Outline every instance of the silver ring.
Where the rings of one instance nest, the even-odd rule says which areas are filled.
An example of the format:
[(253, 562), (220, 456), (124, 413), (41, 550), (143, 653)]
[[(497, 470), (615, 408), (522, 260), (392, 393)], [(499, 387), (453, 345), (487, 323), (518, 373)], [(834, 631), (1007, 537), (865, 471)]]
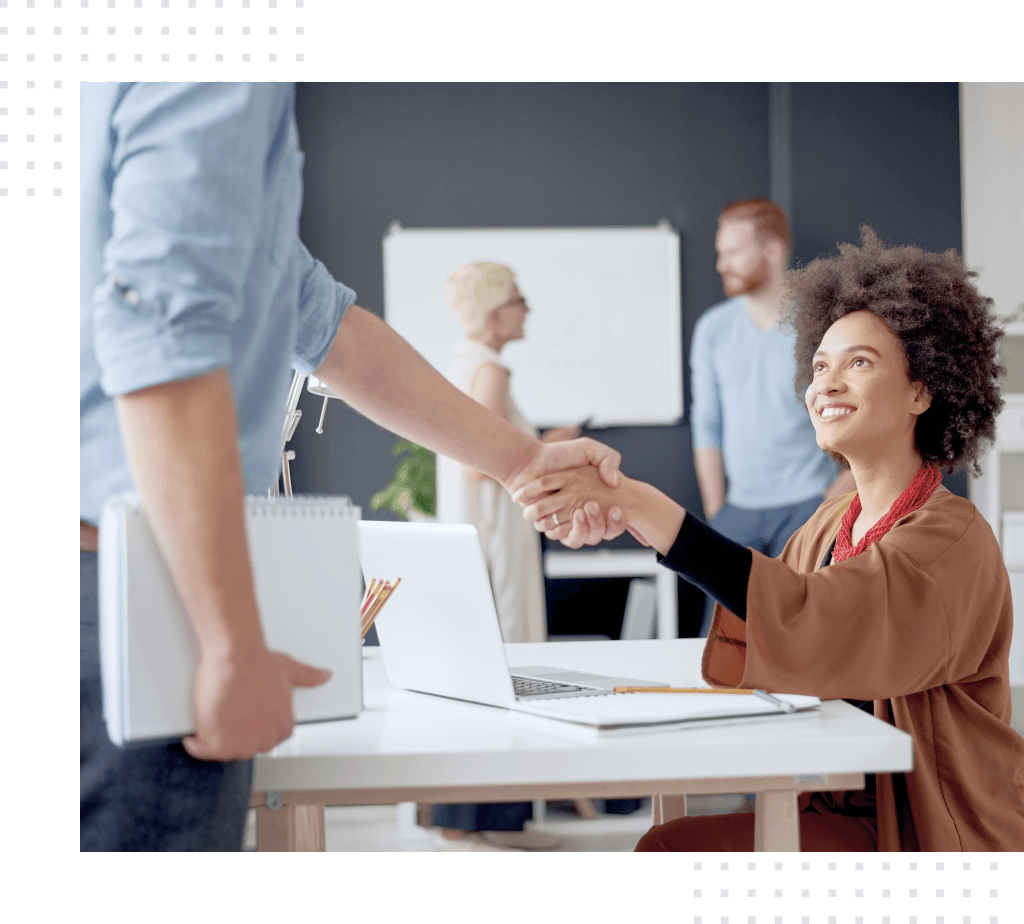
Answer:
[(553, 521), (555, 526), (556, 526), (560, 525), (558, 520), (557, 513), (553, 513), (552, 516)]

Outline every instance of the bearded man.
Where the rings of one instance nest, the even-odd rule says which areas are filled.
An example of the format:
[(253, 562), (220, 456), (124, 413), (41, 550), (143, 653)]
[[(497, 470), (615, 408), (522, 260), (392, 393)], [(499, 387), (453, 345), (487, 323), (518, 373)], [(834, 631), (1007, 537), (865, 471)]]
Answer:
[[(691, 377), (691, 420), (695, 465), (705, 516), (714, 528), (736, 542), (776, 558), (788, 540), (825, 499), (854, 489), (849, 472), (843, 472), (817, 447), (814, 430), (803, 406), (794, 398), (793, 334), (778, 328), (782, 311), (781, 292), (792, 248), (790, 224), (783, 210), (769, 199), (761, 197), (729, 202), (720, 213), (716, 238), (717, 266), (728, 299), (706, 310), (694, 328), (690, 355)], [(700, 635), (705, 638), (711, 617), (707, 607)]]

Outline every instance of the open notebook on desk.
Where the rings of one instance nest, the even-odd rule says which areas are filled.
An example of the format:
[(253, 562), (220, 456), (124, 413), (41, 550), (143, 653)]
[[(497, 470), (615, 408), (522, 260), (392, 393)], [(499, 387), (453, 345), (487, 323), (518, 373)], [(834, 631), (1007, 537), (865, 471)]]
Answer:
[(680, 727), (690, 724), (704, 724), (710, 721), (787, 715), (820, 707), (820, 700), (816, 697), (791, 694), (773, 694), (783, 705), (777, 705), (766, 699), (753, 695), (727, 695), (710, 692), (706, 693), (642, 693), (616, 694), (584, 700), (564, 700), (541, 703), (518, 702), (511, 708), (527, 714), (588, 727), (596, 731), (609, 731), (629, 728)]

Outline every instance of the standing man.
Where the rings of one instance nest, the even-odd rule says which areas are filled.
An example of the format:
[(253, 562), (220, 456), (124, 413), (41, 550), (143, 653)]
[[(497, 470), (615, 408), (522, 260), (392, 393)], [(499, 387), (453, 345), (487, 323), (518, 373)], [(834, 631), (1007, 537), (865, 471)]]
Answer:
[[(782, 311), (781, 290), (792, 249), (789, 221), (780, 207), (769, 199), (760, 197), (728, 203), (720, 213), (715, 243), (718, 269), (728, 299), (706, 310), (694, 328), (690, 355), (692, 396), (691, 413), (695, 466), (706, 519), (719, 531), (735, 541), (775, 558), (795, 530), (802, 525), (826, 498), (855, 489), (849, 471), (842, 472), (817, 446), (813, 427), (803, 405), (794, 394), (793, 335), (778, 328)], [(710, 607), (706, 607), (700, 635), (705, 638), (710, 624)]]
[[(384, 426), (511, 486), (532, 472), (596, 463), (609, 483), (617, 480), (618, 454), (589, 439), (544, 445), (455, 389), (385, 323), (353, 304), (355, 293), (333, 279), (297, 238), (303, 184), (291, 84), (157, 83), (81, 85), (81, 351), (80, 434), (81, 482), (80, 841), (82, 850), (240, 850), (255, 753), (267, 751), (292, 733), (292, 687), (323, 684), (330, 674), (268, 649), (260, 624), (245, 533), (244, 495), (265, 494), (279, 474), (281, 425), (292, 368), (314, 373), (354, 408)], [(200, 645), (192, 701), (195, 733), (181, 742), (116, 749), (105, 733), (99, 670), (96, 524), (108, 496), (137, 489), (152, 529)]]

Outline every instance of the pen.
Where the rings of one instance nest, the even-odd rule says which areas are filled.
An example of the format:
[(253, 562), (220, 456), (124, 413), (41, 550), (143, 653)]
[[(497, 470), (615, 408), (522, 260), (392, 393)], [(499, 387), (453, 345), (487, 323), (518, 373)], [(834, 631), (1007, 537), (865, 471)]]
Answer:
[(737, 688), (713, 688), (709, 687), (693, 688), (647, 687), (630, 687), (615, 687), (612, 692), (619, 693), (635, 693), (640, 692), (663, 693), (699, 693), (722, 694), (743, 694), (748, 695), (760, 692), (753, 689)]

